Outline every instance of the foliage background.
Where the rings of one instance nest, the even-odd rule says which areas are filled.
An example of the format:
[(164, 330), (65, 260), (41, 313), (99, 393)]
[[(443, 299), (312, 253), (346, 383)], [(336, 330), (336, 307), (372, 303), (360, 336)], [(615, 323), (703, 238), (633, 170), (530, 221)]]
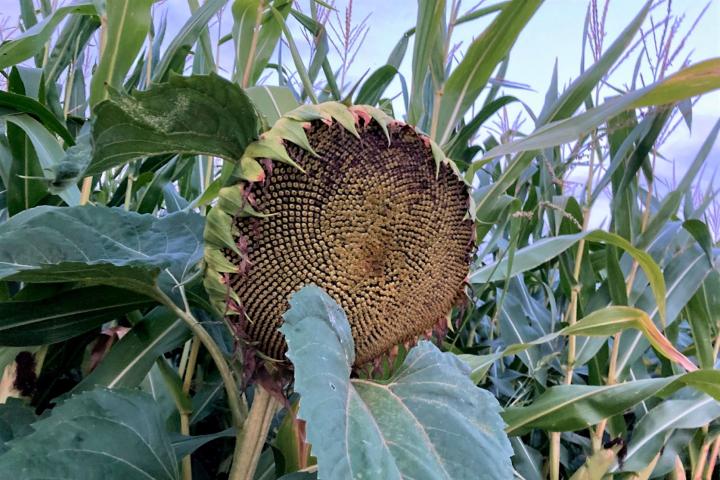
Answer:
[[(718, 60), (698, 63), (712, 55), (718, 3), (656, 2), (645, 19), (642, 2), (582, 2), (582, 13), (554, 14), (563, 2), (548, 2), (539, 8), (553, 23), (536, 16), (519, 36), (519, 55), (495, 59), (479, 32), (490, 26), (489, 38), (513, 39), (531, 13), (533, 2), (501, 2), (521, 13), (493, 32), (490, 13), (458, 27), (440, 57), (429, 39), (467, 11), (495, 10), (491, 2), (473, 8), (450, 1), (447, 15), (437, 14), (433, 2), (419, 2), (417, 14), (402, 3), (394, 16), (383, 12), (366, 19), (357, 4), (336, 4), (337, 13), (314, 4), (295, 7), (327, 25), (328, 68), (319, 68), (309, 21), (297, 14), (276, 27), (281, 47), (268, 49), (269, 70), (256, 83), (290, 88), (246, 90), (261, 111), (265, 91), (286, 110), (298, 100), (361, 97), (419, 123), (472, 176), (480, 246), (471, 274), (468, 305), (453, 312), (451, 332), (439, 343), (471, 366), (471, 378), (498, 400), (512, 447), (515, 474), (524, 478), (644, 478), (667, 476), (713, 478), (720, 448), (717, 368), (720, 309), (717, 241), (720, 215), (713, 179), (717, 161), (715, 109), (719, 93), (711, 93), (693, 107), (696, 95), (719, 87)], [(86, 409), (120, 425), (136, 410), (147, 412), (147, 418), (134, 419), (132, 444), (147, 443), (154, 461), (140, 448), (121, 453), (154, 478), (213, 477), (229, 471), (234, 437), (243, 438), (240, 417), (256, 390), (223, 397), (223, 388), (241, 379), (231, 337), (208, 306), (199, 279), (202, 219), (217, 194), (228, 164), (218, 158), (239, 157), (260, 124), (243, 92), (220, 81), (205, 112), (238, 134), (231, 144), (199, 151), (189, 138), (205, 125), (192, 125), (193, 109), (165, 118), (181, 136), (169, 151), (120, 151), (123, 160), (112, 163), (97, 153), (109, 145), (119, 117), (147, 128), (156, 124), (126, 108), (129, 97), (117, 96), (90, 112), (106, 95), (105, 80), (118, 90), (150, 90), (148, 98), (176, 98), (166, 73), (202, 74), (216, 70), (247, 88), (256, 82), (235, 71), (234, 60), (249, 54), (226, 35), (243, 22), (214, 0), (202, 7), (216, 10), (187, 29), (178, 29), (190, 16), (182, 2), (121, 2), (108, 2), (107, 29), (124, 27), (106, 43), (102, 59), (114, 58), (115, 70), (100, 62), (95, 4), (91, 1), (39, 45), (22, 69), (5, 69), (4, 87), (23, 97), (4, 97), (8, 108), (29, 109), (31, 116), (4, 111), (3, 147), (21, 173), (5, 174), (0, 249), (2, 366), (6, 367), (2, 395), (25, 397), (34, 409), (12, 400), (0, 410), (0, 463), (11, 471), (61, 472), (67, 476), (107, 476), (106, 464), (85, 472), (86, 465), (57, 456), (67, 431), (105, 440), (98, 446), (112, 453), (117, 430), (104, 431), (82, 414)], [(283, 410), (271, 427), (256, 478), (313, 474), (312, 458), (298, 453), (297, 426)], [(557, 69), (535, 52), (539, 36), (532, 28), (550, 29), (568, 45), (580, 45), (583, 61), (560, 54)], [(431, 26), (412, 35), (428, 43), (408, 44), (400, 76), (382, 65), (403, 30), (417, 18)], [(431, 121), (454, 94), (469, 108), (457, 131), (443, 138)], [(132, 228), (167, 234), (172, 249), (150, 238), (136, 256), (95, 243), (96, 237), (130, 244)], [(52, 15), (64, 4), (20, 1), (23, 26)], [(454, 77), (478, 82), (476, 93), (459, 95), (451, 74), (480, 64), (485, 75)], [(56, 61), (50, 47), (65, 53), (57, 90), (46, 79)], [(129, 144), (143, 139), (147, 132), (120, 129), (116, 136)], [(27, 393), (11, 381), (23, 367), (31, 373)], [(22, 38), (11, 12), (3, 24), (6, 37)], [(173, 236), (178, 223), (198, 226)], [(138, 386), (152, 397), (137, 397), (129, 390)], [(436, 363), (463, 370), (453, 359)], [(44, 456), (50, 460), (31, 464), (27, 458)], [(42, 259), (32, 248), (58, 256)], [(631, 91), (655, 83), (644, 95)], [(90, 202), (96, 207), (56, 207)], [(115, 468), (112, 476), (134, 475)], [(326, 88), (333, 78), (339, 92)], [(322, 465), (326, 451), (315, 451)], [(151, 17), (154, 35), (146, 36)]]

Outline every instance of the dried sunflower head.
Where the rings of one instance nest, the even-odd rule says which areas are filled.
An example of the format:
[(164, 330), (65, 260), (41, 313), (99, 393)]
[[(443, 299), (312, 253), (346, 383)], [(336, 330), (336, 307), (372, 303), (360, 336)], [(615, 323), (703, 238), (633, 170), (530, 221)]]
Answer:
[(242, 181), (222, 190), (218, 205), (209, 213), (206, 234), (206, 286), (217, 307), (227, 315), (235, 315), (244, 340), (269, 358), (283, 359), (286, 347), (279, 329), (291, 294), (308, 283), (323, 287), (346, 311), (355, 342), (357, 366), (373, 360), (398, 344), (414, 339), (445, 319), (462, 290), (468, 270), (474, 224), (468, 217), (468, 192), (454, 165), (430, 139), (370, 106), (348, 107), (335, 102), (301, 107), (285, 115), (255, 143), (250, 146), (240, 164)]

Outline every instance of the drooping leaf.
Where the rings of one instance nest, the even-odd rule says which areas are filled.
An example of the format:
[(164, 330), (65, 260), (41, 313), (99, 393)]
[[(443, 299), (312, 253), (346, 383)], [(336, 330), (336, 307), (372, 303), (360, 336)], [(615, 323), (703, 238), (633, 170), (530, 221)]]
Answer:
[(184, 436), (180, 435), (176, 436), (172, 439), (172, 445), (178, 460), (192, 453), (202, 446), (211, 441), (221, 438), (235, 437), (237, 433), (234, 428), (229, 428), (220, 432), (209, 434), (189, 436)]
[(155, 85), (148, 91), (137, 92), (130, 96), (114, 92), (110, 99), (98, 105), (95, 111), (96, 118), (92, 129), (94, 145), (93, 159), (86, 174), (95, 174), (143, 156), (170, 153), (205, 154), (218, 156), (230, 160), (238, 161), (249, 143), (256, 138), (257, 130), (257, 117), (252, 103), (239, 87), (215, 74), (186, 77), (171, 76), (168, 82)]
[(454, 479), (475, 478), (511, 478), (510, 456), (512, 452), (509, 443), (502, 433), (502, 423), (497, 415), (498, 404), (490, 394), (474, 386), (467, 376), (467, 368), (450, 354), (443, 354), (429, 342), (422, 342), (409, 353), (404, 363), (386, 383), (379, 383), (363, 380), (350, 380), (350, 372), (354, 359), (354, 344), (346, 317), (338, 305), (319, 288), (310, 285), (291, 297), (291, 308), (285, 315), (285, 323), (281, 329), (288, 343), (288, 356), (295, 364), (295, 388), (301, 395), (300, 417), (307, 421), (307, 437), (318, 460), (319, 478), (393, 478), (420, 477)]
[[(47, 184), (46, 189), (49, 189), (57, 179), (58, 169), (66, 154), (54, 136), (41, 124), (38, 121), (26, 114), (10, 115), (6, 120), (21, 128), (31, 143), (37, 159), (42, 169), (43, 173), (42, 177)], [(73, 184), (69, 184), (63, 189), (56, 192), (65, 201), (68, 206), (75, 206), (80, 204), (80, 191), (77, 186)]]
[(54, 115), (54, 114), (38, 101), (30, 97), (10, 92), (0, 91), (0, 108), (8, 109), (16, 113), (25, 113), (30, 115), (42, 123), (47, 128), (60, 136), (70, 145), (74, 145), (74, 138), (67, 129)]
[(7, 209), (10, 216), (37, 205), (47, 194), (47, 187), (44, 180), (43, 172), (34, 149), (30, 140), (22, 128), (9, 121), (7, 125), (7, 145), (10, 155), (9, 167), (7, 171), (6, 198)]
[[(471, 367), (471, 377), (475, 382), (479, 382), (493, 363), (504, 357), (523, 353), (536, 346), (542, 345), (564, 335), (573, 335), (593, 337), (607, 337), (632, 328), (666, 358), (679, 364), (689, 371), (696, 371), (697, 367), (686, 357), (676, 349), (655, 325), (648, 314), (641, 310), (633, 307), (619, 306), (612, 306), (594, 311), (574, 324), (552, 333), (533, 339), (529, 341), (518, 334), (517, 342), (496, 353), (484, 355), (474, 355), (462, 354), (458, 356)], [(523, 362), (531, 368), (537, 361), (535, 356), (526, 356)], [(577, 362), (576, 366), (582, 365)]]
[(32, 424), (33, 432), (9, 443), (10, 450), (0, 456), (0, 469), (5, 477), (26, 479), (39, 478), (138, 478), (173, 480), (180, 478), (174, 452), (156, 403), (149, 396), (137, 391), (99, 389), (73, 396), (54, 409), (50, 416)]
[(23, 212), (0, 225), (0, 279), (47, 283), (54, 282), (83, 281), (87, 284), (103, 284), (132, 290), (152, 296), (156, 286), (160, 284), (168, 288), (185, 280), (202, 256), (204, 219), (198, 214), (181, 212), (158, 218), (113, 208), (89, 206), (77, 207), (56, 207), (42, 206)]
[[(695, 246), (675, 255), (664, 268), (665, 282), (667, 286), (666, 295), (667, 316), (666, 325), (672, 324), (714, 268), (701, 248)], [(650, 345), (640, 332), (631, 332), (622, 336), (617, 362), (618, 378), (625, 378), (631, 365), (642, 356)], [(634, 303), (640, 308), (647, 312), (657, 324), (660, 320), (659, 309), (652, 295), (644, 294)]]

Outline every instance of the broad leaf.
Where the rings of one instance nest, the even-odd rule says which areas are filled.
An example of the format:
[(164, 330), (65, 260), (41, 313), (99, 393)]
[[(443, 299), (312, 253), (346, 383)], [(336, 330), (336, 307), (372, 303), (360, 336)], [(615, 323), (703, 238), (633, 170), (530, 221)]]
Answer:
[(49, 344), (68, 339), (97, 327), (130, 311), (147, 306), (152, 303), (147, 296), (114, 287), (100, 286), (71, 290), (39, 301), (19, 302), (0, 302), (0, 346), (24, 346)]
[(0, 405), (0, 456), (9, 449), (8, 443), (12, 440), (22, 437), (29, 434), (33, 431), (30, 426), (37, 418), (33, 408), (25, 404), (23, 400), (11, 397), (4, 403)]
[(33, 432), (9, 443), (10, 450), (0, 456), (0, 470), (5, 476), (24, 479), (47, 478), (139, 478), (170, 480), (179, 479), (178, 465), (162, 419), (155, 402), (148, 396), (137, 391), (100, 389), (73, 396), (52, 411), (52, 415), (32, 424)]
[(94, 175), (142, 156), (172, 153), (202, 154), (218, 156), (230, 160), (239, 161), (247, 145), (257, 136), (257, 119), (254, 107), (243, 91), (236, 85), (215, 74), (207, 76), (199, 75), (189, 77), (171, 76), (167, 83), (157, 84), (147, 91), (137, 92), (130, 96), (113, 92), (110, 99), (98, 105), (94, 112), (96, 116), (92, 131), (94, 146), (93, 159), (86, 173)]
[(0, 226), (0, 279), (47, 283), (54, 282), (83, 281), (87, 284), (102, 284), (129, 289), (148, 295), (156, 295), (155, 288), (159, 283), (169, 290), (186, 279), (202, 256), (203, 243), (202, 238), (204, 220), (199, 214), (179, 212), (161, 218), (129, 212), (116, 208), (87, 206), (81, 207), (51, 207), (43, 206), (22, 212)]
[(409, 353), (404, 363), (387, 382), (379, 383), (359, 379), (349, 380), (354, 358), (354, 344), (345, 314), (329, 296), (315, 286), (309, 286), (292, 296), (282, 329), (288, 344), (288, 356), (295, 364), (295, 390), (301, 394), (299, 417), (307, 421), (307, 437), (318, 460), (320, 478), (371, 478), (506, 479), (512, 476), (510, 457), (512, 453), (508, 440), (502, 432), (503, 424), (497, 413), (499, 407), (492, 395), (474, 386), (467, 376), (468, 369), (451, 354), (441, 353), (432, 343), (422, 342)]

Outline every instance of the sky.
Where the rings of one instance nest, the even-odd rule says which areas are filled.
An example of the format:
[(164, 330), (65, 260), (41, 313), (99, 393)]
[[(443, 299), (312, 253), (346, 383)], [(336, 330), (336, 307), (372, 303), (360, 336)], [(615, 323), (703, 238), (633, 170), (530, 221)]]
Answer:
[[(542, 106), (556, 60), (561, 90), (580, 74), (584, 21), (589, 0), (546, 0), (522, 32), (511, 52), (507, 80), (528, 84), (529, 90), (506, 89), (505, 93), (518, 96), (537, 113)], [(352, 2), (352, 21), (358, 23), (368, 16), (369, 29), (348, 72), (348, 83), (353, 83), (364, 74), (383, 65), (403, 32), (415, 25), (417, 13), (416, 0), (335, 0), (335, 6), (342, 21), (348, 7)], [(660, 150), (666, 160), (658, 160), (656, 171), (666, 178), (682, 174), (695, 155), (720, 115), (720, 90), (701, 97), (693, 109), (692, 130), (682, 123)], [(710, 5), (685, 45), (684, 51), (690, 54), (692, 63), (720, 55), (720, 0), (709, 0)], [(643, 5), (645, 0), (611, 0), (607, 14), (605, 47), (609, 45)], [(190, 15), (187, 0), (164, 0), (154, 7), (157, 14), (168, 13), (167, 43)], [(672, 0), (672, 12), (682, 17), (678, 40), (689, 28), (706, 5), (708, 0)], [(459, 52), (463, 51), (490, 21), (491, 16), (456, 27), (453, 33), (453, 44), (459, 44)], [(613, 74), (610, 81), (620, 89), (631, 78), (636, 54)], [(720, 167), (720, 142), (715, 143), (703, 181), (710, 181), (712, 170)], [(219, 26), (223, 34), (230, 32), (233, 17), (227, 7), (219, 23), (215, 21), (211, 31), (214, 37)], [(0, 0), (0, 16), (18, 17), (17, 0)], [(231, 70), (232, 46), (229, 41), (220, 52), (222, 67)], [(300, 35), (300, 26), (294, 25), (293, 30), (303, 58), (309, 58), (309, 48)], [(406, 78), (410, 77), (412, 42), (400, 71)], [(461, 5), (461, 14), (476, 5), (478, 0), (465, 0)], [(651, 13), (655, 21), (664, 16), (665, 10), (664, 5)], [(391, 94), (400, 93), (400, 87), (397, 81), (388, 89)], [(527, 133), (532, 130), (532, 123), (525, 122), (522, 129)], [(300, 0), (299, 5), (307, 11), (308, 0)], [(338, 56), (331, 54), (331, 64), (338, 65)], [(287, 63), (291, 61), (286, 48), (282, 55)], [(674, 71), (681, 67), (678, 60), (668, 71)], [(485, 0), (484, 5), (491, 5), (495, 0)], [(594, 223), (601, 223), (603, 218), (595, 218)], [(395, 101), (396, 108), (401, 103), (399, 99)], [(714, 183), (720, 189), (720, 179)]]

